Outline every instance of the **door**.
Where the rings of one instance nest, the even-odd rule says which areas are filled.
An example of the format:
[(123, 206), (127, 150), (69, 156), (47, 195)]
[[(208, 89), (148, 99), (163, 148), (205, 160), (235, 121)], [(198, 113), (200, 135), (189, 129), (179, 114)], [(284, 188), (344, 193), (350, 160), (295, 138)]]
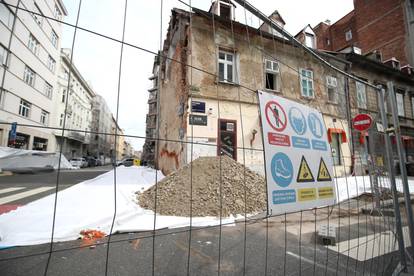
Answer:
[(218, 155), (227, 155), (237, 161), (237, 125), (235, 120), (219, 119), (218, 124)]

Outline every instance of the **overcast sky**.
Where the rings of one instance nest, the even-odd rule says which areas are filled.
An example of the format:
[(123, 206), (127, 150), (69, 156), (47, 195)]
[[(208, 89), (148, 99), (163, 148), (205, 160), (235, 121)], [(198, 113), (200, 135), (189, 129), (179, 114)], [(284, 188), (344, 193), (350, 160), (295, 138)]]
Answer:
[[(74, 64), (91, 84), (95, 91), (105, 98), (112, 112), (116, 117), (120, 50), (120, 43), (85, 32), (78, 30), (73, 53)], [(154, 55), (150, 54), (129, 46), (124, 46), (120, 89), (119, 114), (118, 121), (125, 134), (145, 136), (145, 120), (148, 107), (147, 103), (148, 97), (147, 89), (151, 87), (151, 82), (147, 79), (151, 74), (154, 59)], [(160, 29), (162, 29), (164, 39), (172, 8), (176, 7), (188, 10), (188, 8), (176, 0), (163, 0), (162, 18), (160, 1), (154, 0), (129, 0), (126, 19), (125, 42), (156, 52), (159, 48), (160, 42)], [(309, 23), (313, 26), (329, 18), (333, 23), (353, 9), (353, 0), (315, 0), (311, 1), (297, 0), (250, 0), (250, 3), (266, 14), (270, 14), (277, 9), (286, 22), (286, 30), (294, 35)], [(79, 20), (79, 26), (116, 39), (121, 40), (125, 2), (121, 0), (83, 0)], [(75, 24), (79, 0), (64, 0), (69, 15), (64, 20), (69, 23)], [(64, 26), (62, 36), (62, 47), (71, 48), (74, 28)], [(192, 0), (193, 6), (207, 11), (211, 4), (211, 0)], [(236, 9), (236, 20), (245, 24), (244, 8), (239, 6)], [(129, 139), (136, 150), (141, 150), (145, 139)], [(258, 19), (248, 15), (248, 24), (258, 25)]]

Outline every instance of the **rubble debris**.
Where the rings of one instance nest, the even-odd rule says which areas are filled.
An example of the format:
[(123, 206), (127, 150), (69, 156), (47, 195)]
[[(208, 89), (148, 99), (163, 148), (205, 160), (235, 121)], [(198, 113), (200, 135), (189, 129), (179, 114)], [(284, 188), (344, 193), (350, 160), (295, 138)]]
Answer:
[[(177, 171), (167, 176), (155, 186), (143, 192), (137, 194), (139, 205), (144, 208), (154, 210), (155, 191), (157, 188), (157, 200), (156, 213), (163, 215), (183, 216), (190, 217), (190, 193), (192, 185), (192, 211), (191, 216), (220, 216), (220, 189), (221, 187), (222, 209), (221, 215), (224, 217), (231, 215), (235, 215), (252, 214), (266, 210), (266, 198), (265, 179), (257, 173), (253, 172), (241, 164), (226, 156), (222, 156), (220, 162), (220, 157), (201, 157), (188, 164)], [(245, 203), (245, 191), (247, 195), (246, 205)]]

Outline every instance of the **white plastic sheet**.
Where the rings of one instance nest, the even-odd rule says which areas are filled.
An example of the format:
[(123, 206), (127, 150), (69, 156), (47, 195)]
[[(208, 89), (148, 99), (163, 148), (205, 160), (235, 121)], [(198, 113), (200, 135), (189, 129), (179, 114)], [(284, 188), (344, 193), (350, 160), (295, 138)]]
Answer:
[[(54, 238), (54, 242), (77, 239), (81, 230), (92, 229), (109, 233), (114, 212), (114, 172), (110, 171), (95, 178), (73, 186), (58, 193)], [(55, 193), (46, 197), (30, 203), (6, 214), (0, 215), (0, 247), (41, 244), (50, 242), (53, 218), (53, 210)], [(121, 167), (116, 168), (117, 190), (117, 212), (113, 232), (126, 232), (153, 229), (154, 215), (153, 211), (141, 208), (136, 202), (135, 192), (147, 189), (155, 183), (155, 170), (144, 167)], [(180, 227), (189, 225), (190, 219), (186, 217), (163, 216), (157, 215), (156, 229), (169, 227), (170, 228)], [(193, 226), (219, 225), (219, 219), (214, 217), (194, 217)], [(223, 218), (222, 223), (234, 223), (234, 218)], [(163, 178), (162, 172), (158, 172), (158, 180)]]
[[(49, 166), (53, 167), (56, 170), (59, 166), (59, 153), (54, 152), (50, 152), (18, 149), (6, 147), (0, 147), (0, 169), (6, 169), (33, 168), (43, 168)], [(74, 168), (62, 153), (60, 165), (60, 169), (74, 169)]]

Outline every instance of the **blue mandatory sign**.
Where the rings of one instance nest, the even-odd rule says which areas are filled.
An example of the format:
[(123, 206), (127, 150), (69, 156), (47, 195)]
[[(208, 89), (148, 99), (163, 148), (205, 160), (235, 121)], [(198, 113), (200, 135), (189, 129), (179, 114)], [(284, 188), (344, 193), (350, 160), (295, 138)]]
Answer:
[(289, 111), (289, 118), (290, 124), (291, 124), (294, 131), (299, 135), (303, 135), (306, 131), (307, 128), (305, 116), (303, 114), (298, 108), (294, 107), (292, 107)]
[(286, 154), (279, 152), (273, 156), (271, 163), (271, 171), (273, 179), (276, 183), (278, 185), (282, 187), (286, 187), (292, 182), (293, 174), (293, 167), (292, 163), (290, 159)]
[(316, 114), (312, 113), (310, 113), (308, 117), (308, 121), (309, 127), (313, 135), (317, 138), (321, 138), (323, 135), (323, 126), (321, 121), (317, 116)]

